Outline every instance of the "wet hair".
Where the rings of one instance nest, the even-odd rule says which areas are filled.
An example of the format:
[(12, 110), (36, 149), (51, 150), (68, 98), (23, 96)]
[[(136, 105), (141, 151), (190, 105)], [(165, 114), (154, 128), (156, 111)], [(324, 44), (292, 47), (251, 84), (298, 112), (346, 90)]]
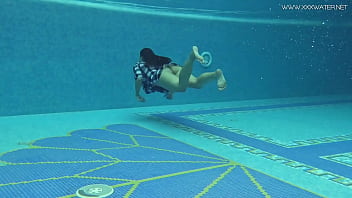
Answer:
[(142, 57), (143, 61), (144, 61), (149, 65), (153, 66), (160, 67), (171, 62), (172, 61), (171, 58), (160, 56), (156, 55), (152, 50), (153, 49), (147, 48), (143, 48), (140, 52), (140, 57)]

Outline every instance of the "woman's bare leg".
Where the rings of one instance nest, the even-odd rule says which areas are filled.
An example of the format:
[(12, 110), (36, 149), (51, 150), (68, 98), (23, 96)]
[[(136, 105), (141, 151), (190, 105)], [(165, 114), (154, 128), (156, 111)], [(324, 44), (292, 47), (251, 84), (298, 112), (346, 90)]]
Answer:
[(193, 65), (194, 60), (196, 59), (202, 62), (204, 61), (203, 57), (199, 55), (198, 48), (197, 46), (193, 46), (192, 49), (192, 51), (181, 70), (179, 76), (179, 85), (180, 87), (185, 89), (187, 88), (189, 83), (189, 79), (192, 73)]
[(189, 83), (189, 87), (198, 89), (202, 88), (205, 84), (216, 79), (217, 75), (216, 76), (216, 72), (204, 72), (206, 73), (202, 73), (201, 75), (197, 77), (191, 76), (190, 79)]
[(196, 59), (200, 62), (204, 61), (203, 57), (199, 55), (198, 48), (197, 46), (193, 46), (192, 51), (185, 63), (183, 67), (180, 70), (177, 75), (173, 72), (176, 72), (171, 68), (164, 68), (162, 72), (158, 82), (157, 81), (157, 85), (162, 87), (172, 92), (183, 92), (186, 90), (189, 85), (189, 80), (192, 73), (192, 69), (193, 63)]
[(190, 87), (199, 89), (200, 88), (201, 88), (207, 83), (214, 80), (217, 80), (217, 86), (220, 91), (224, 90), (226, 87), (226, 81), (223, 74), (222, 70), (218, 69), (217, 70), (213, 72), (209, 72), (203, 73), (198, 77), (191, 76), (190, 78), (189, 85)]

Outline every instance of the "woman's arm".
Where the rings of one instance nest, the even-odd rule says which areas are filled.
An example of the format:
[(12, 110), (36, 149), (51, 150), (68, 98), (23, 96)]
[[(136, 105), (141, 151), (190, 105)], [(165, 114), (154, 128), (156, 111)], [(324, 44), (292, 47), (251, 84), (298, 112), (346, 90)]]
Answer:
[(141, 102), (145, 102), (145, 99), (141, 96), (140, 95), (140, 90), (142, 86), (142, 79), (143, 77), (142, 72), (139, 65), (141, 64), (139, 63), (137, 63), (133, 68), (135, 83), (135, 95), (138, 101)]
[(140, 95), (140, 90), (142, 86), (142, 80), (141, 78), (137, 78), (135, 81), (135, 95), (138, 101), (141, 102), (145, 102), (145, 99), (141, 96)]

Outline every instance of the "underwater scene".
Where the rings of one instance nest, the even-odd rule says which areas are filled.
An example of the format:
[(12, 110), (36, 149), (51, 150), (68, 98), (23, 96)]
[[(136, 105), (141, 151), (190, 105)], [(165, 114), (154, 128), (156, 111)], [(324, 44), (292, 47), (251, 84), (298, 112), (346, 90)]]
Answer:
[(0, 4), (0, 133), (0, 197), (9, 198), (129, 197), (160, 198), (207, 197), (212, 198), (251, 197), (320, 197), (343, 198), (352, 197), (352, 61), (351, 57), (352, 45), (352, 9), (350, 1), (307, 0), (303, 1), (239, 1), (221, 0), (217, 1), (153, 0), (143, 2), (134, 0), (2, 0)]

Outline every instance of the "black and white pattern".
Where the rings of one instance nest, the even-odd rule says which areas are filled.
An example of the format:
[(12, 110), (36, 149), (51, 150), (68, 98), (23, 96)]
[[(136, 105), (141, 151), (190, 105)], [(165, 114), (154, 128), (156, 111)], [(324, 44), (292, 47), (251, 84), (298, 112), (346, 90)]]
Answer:
[(163, 88), (156, 85), (154, 84), (159, 80), (163, 67), (157, 67), (159, 68), (149, 66), (144, 62), (137, 62), (135, 66), (133, 67), (133, 71), (135, 75), (135, 80), (138, 79), (142, 79), (143, 87), (144, 90), (146, 94), (149, 94), (155, 92), (168, 93), (169, 91)]

